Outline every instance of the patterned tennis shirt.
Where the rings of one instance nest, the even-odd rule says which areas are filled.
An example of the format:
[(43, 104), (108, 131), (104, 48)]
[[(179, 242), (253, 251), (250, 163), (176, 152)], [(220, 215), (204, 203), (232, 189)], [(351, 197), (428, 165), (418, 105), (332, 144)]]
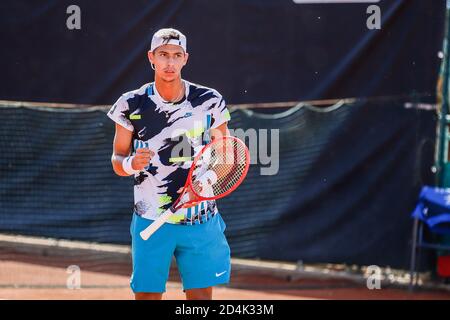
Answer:
[[(184, 186), (194, 157), (210, 139), (210, 130), (230, 120), (230, 114), (223, 98), (218, 91), (183, 80), (185, 87), (185, 96), (181, 101), (174, 103), (164, 101), (157, 91), (154, 83), (149, 83), (136, 90), (128, 92), (122, 95), (109, 110), (108, 115), (112, 120), (133, 133), (132, 155), (138, 148), (147, 147), (155, 153), (150, 162), (149, 166), (134, 176), (134, 212), (144, 218), (154, 220), (173, 204), (179, 195), (176, 191)], [(196, 224), (205, 222), (218, 212), (216, 201), (204, 201), (191, 208), (181, 208), (174, 214), (168, 222), (176, 224)]]

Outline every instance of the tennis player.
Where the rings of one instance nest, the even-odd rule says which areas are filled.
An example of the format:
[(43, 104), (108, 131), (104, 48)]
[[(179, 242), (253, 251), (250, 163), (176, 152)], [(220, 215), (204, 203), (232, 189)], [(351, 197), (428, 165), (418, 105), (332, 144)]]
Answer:
[(230, 249), (224, 234), (225, 224), (214, 201), (203, 201), (191, 206), (180, 209), (158, 230), (145, 242), (138, 234), (149, 225), (176, 200), (184, 185), (194, 156), (211, 140), (223, 135), (229, 135), (227, 124), (231, 117), (224, 100), (219, 91), (189, 82), (181, 78), (181, 71), (188, 61), (186, 38), (180, 31), (173, 29), (161, 29), (153, 35), (148, 56), (151, 66), (155, 73), (154, 82), (145, 84), (141, 88), (123, 94), (110, 109), (108, 116), (116, 123), (113, 146), (112, 165), (116, 175), (134, 177), (134, 211), (131, 224), (133, 270), (130, 283), (136, 299), (161, 299), (166, 288), (172, 258), (175, 257), (187, 299), (212, 299), (212, 286), (228, 283), (230, 278)]

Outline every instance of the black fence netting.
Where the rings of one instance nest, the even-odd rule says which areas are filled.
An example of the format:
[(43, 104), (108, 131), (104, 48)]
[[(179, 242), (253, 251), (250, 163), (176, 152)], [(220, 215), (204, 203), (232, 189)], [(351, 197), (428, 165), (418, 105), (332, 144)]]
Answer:
[[(269, 115), (250, 110), (233, 109), (230, 125), (234, 134), (246, 141), (250, 148), (252, 163), (247, 179), (231, 196), (218, 201), (219, 209), (227, 225), (226, 234), (234, 256), (291, 261), (389, 265), (393, 267), (407, 267), (412, 224), (410, 213), (414, 207), (421, 186), (433, 182), (432, 172), (436, 118), (435, 110), (408, 103), (360, 101), (323, 108), (300, 105)], [(109, 243), (130, 244), (129, 227), (132, 215), (133, 203), (132, 178), (115, 176), (110, 161), (115, 124), (105, 115), (105, 108), (62, 108), (22, 107), (3, 105), (0, 109), (1, 124), (0, 132), (0, 232)]]

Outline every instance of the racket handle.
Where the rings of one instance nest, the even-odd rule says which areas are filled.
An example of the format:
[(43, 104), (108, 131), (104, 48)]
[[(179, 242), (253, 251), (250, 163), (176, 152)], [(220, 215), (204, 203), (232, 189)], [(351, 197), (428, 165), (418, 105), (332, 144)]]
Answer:
[(164, 224), (173, 214), (176, 210), (175, 211), (172, 207), (167, 210), (159, 217), (150, 224), (147, 228), (140, 232), (140, 235), (143, 240), (146, 240)]

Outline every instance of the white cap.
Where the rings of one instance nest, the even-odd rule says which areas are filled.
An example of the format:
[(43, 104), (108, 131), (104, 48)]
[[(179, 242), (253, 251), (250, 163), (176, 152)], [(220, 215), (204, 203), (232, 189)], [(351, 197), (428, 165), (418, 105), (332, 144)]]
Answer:
[(169, 44), (181, 46), (186, 53), (187, 51), (187, 41), (185, 35), (179, 31), (175, 29), (171, 28), (165, 28), (159, 30), (154, 34), (151, 42), (151, 46), (150, 51), (153, 52), (157, 48), (163, 45)]

